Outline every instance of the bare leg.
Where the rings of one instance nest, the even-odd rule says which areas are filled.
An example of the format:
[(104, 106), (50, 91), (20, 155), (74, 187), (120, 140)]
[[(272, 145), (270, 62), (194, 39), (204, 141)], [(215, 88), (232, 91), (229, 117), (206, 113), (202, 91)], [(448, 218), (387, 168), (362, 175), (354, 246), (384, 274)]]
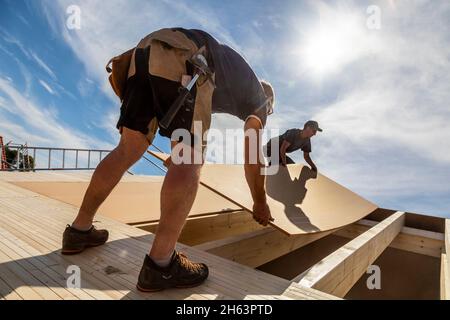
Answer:
[(98, 209), (120, 180), (125, 172), (136, 162), (141, 158), (143, 154), (148, 148), (149, 144), (145, 136), (140, 132), (131, 130), (127, 128), (123, 128), (121, 139), (118, 146), (99, 163), (92, 177), (88, 188), (85, 194), (81, 207), (77, 216), (72, 225), (74, 227), (83, 230), (87, 229), (92, 225), (93, 219)]
[(199, 183), (200, 173), (202, 165), (196, 164), (181, 164), (179, 165), (171, 164), (165, 178), (161, 192), (161, 216), (157, 232), (150, 253), (150, 257), (155, 260), (166, 259), (173, 251), (187, 217), (191, 209), (197, 193)]

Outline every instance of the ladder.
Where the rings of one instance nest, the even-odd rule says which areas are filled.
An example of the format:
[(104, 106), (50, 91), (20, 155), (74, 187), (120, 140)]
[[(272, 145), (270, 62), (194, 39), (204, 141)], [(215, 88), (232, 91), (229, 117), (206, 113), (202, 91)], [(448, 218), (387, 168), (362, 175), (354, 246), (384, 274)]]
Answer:
[(5, 170), (9, 168), (9, 166), (7, 164), (6, 154), (5, 147), (3, 142), (3, 138), (4, 137), (0, 136), (0, 141), (1, 157), (1, 161), (0, 170)]

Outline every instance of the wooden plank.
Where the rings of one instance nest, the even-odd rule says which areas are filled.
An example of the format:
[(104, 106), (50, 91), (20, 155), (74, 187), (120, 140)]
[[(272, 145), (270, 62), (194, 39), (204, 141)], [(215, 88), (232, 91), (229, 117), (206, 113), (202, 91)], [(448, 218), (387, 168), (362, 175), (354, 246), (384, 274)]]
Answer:
[[(88, 250), (77, 256), (61, 256), (59, 252), (62, 232), (66, 223), (72, 219), (78, 210), (73, 206), (40, 196), (30, 196), (19, 198), (15, 195), (0, 198), (0, 227), (6, 230), (25, 243), (20, 253), (27, 262), (21, 265), (35, 267), (43, 263), (48, 263), (51, 268), (51, 262), (79, 265), (83, 270), (89, 284), (89, 288), (82, 288), (92, 295), (107, 293), (112, 298), (121, 296), (129, 299), (131, 294), (140, 295), (136, 292), (135, 285), (144, 255), (148, 252), (149, 246), (153, 240), (153, 235), (146, 232), (117, 222), (106, 217), (98, 216), (98, 228), (107, 227), (110, 231), (110, 239), (106, 245)], [(148, 294), (142, 294), (142, 298), (197, 299), (261, 299), (266, 298), (277, 299), (286, 298), (283, 294), (291, 285), (289, 281), (249, 268), (183, 245), (178, 245), (178, 250), (185, 252), (193, 260), (206, 262), (210, 268), (210, 277), (204, 285), (196, 288), (180, 290), (168, 290), (160, 293)], [(325, 299), (329, 297), (314, 290), (300, 288), (295, 297), (299, 299)], [(128, 274), (114, 274), (107, 276), (102, 272), (103, 268), (109, 265), (125, 270)], [(16, 288), (18, 284), (17, 293), (27, 287), (26, 282), (21, 283), (8, 283), (9, 287)], [(0, 264), (0, 269), (9, 271), (4, 264)], [(20, 188), (13, 186), (12, 190), (20, 193)], [(26, 256), (25, 252), (34, 257)]]
[(440, 285), (440, 296), (441, 300), (450, 300), (450, 280), (448, 256), (446, 253), (442, 253), (441, 258), (441, 264)]
[[(32, 221), (36, 223), (42, 222), (42, 215), (35, 215), (33, 211), (29, 211), (22, 218), (20, 213), (16, 212), (16, 216), (13, 220), (8, 220), (8, 217), (4, 217), (2, 224), (7, 220), (11, 224), (17, 221), (21, 221), (21, 227), (15, 231), (20, 233), (25, 228), (30, 228), (27, 233), (20, 235), (25, 238), (29, 234), (33, 235), (33, 239), (39, 239), (50, 251), (53, 249), (58, 250), (60, 247), (62, 230), (64, 229), (64, 223), (59, 224), (61, 230), (52, 232), (50, 228), (53, 224), (52, 220), (46, 222), (45, 228), (40, 228), (35, 224), (29, 222)], [(93, 267), (89, 267), (85, 264), (80, 265), (85, 272), (83, 278), (88, 284), (93, 283), (90, 287), (104, 288), (104, 285), (99, 280), (103, 281), (110, 288), (114, 288), (114, 283), (107, 277), (99, 273), (94, 273), (99, 270), (94, 267), (99, 265), (98, 261), (103, 261), (107, 259), (101, 255), (99, 256), (92, 256), (91, 261), (84, 261), (93, 264)], [(80, 264), (86, 256), (85, 254), (75, 257), (60, 257), (59, 261), (66, 262), (67, 265), (74, 264)], [(94, 294), (98, 298), (104, 299), (108, 297), (104, 293), (94, 290), (90, 294)], [(105, 288), (104, 292), (109, 292), (115, 296), (117, 294), (113, 291), (107, 291), (111, 289)], [(117, 250), (111, 259), (117, 260)], [(135, 282), (129, 284), (129, 288), (135, 288)], [(119, 287), (123, 289), (123, 284)], [(8, 213), (12, 214), (11, 209)], [(124, 296), (123, 292), (120, 297)], [(56, 239), (53, 241), (49, 240), (51, 239)], [(100, 298), (99, 294), (103, 295)], [(45, 247), (44, 250), (48, 250)], [(59, 255), (59, 253), (54, 254)]]
[[(256, 222), (248, 212), (242, 211), (237, 212), (223, 213), (210, 215), (199, 217), (194, 217), (188, 218), (183, 229), (178, 241), (189, 246), (193, 246), (208, 242), (263, 229), (265, 228)], [(148, 232), (156, 233), (158, 223), (151, 224), (146, 224), (132, 225)]]
[(38, 279), (51, 289), (58, 297), (67, 300), (77, 300), (76, 296), (69, 291), (65, 289), (65, 284), (58, 281), (52, 277), (47, 274), (46, 270), (46, 266), (36, 260), (32, 259), (23, 259), (25, 251), (16, 244), (11, 242), (9, 239), (5, 238), (4, 233), (0, 231), (0, 240), (5, 246), (2, 247), (2, 251), (15, 261), (37, 279)]
[[(444, 234), (436, 232), (429, 231), (406, 227), (403, 227), (401, 231), (388, 247), (425, 255), (437, 258), (440, 258), (442, 250), (445, 245), (444, 240)], [(353, 224), (338, 230), (333, 234), (343, 237), (353, 239), (365, 232), (378, 223), (377, 221), (373, 221), (364, 219)]]
[(42, 291), (38, 285), (37, 288), (32, 288), (29, 283), (35, 284), (38, 282), (34, 278), (27, 274), (20, 266), (16, 266), (12, 267), (14, 263), (10, 261), (9, 257), (6, 257), (3, 253), (0, 247), (0, 277), (3, 281), (7, 283), (9, 287), (13, 289), (22, 299), (28, 299), (39, 300), (47, 298), (47, 292)]
[(445, 222), (445, 251), (447, 255), (450, 251), (450, 219), (446, 219)]
[(306, 245), (330, 234), (332, 231), (293, 236), (289, 236), (275, 229), (264, 229), (256, 231), (206, 243), (196, 246), (196, 248), (221, 257), (255, 268), (291, 252)]
[[(48, 257), (54, 259), (57, 263), (57, 270), (53, 267), (54, 270), (61, 274), (63, 278), (66, 278), (65, 269), (70, 265), (75, 265), (79, 266), (82, 272), (82, 276), (83, 290), (96, 299), (122, 299), (126, 294), (130, 295), (129, 291), (123, 289), (135, 289), (135, 283), (128, 282), (124, 288), (124, 282), (120, 282), (114, 274), (110, 276), (102, 271), (109, 266), (119, 267), (118, 270), (127, 270), (127, 268), (116, 264), (108, 264), (112, 258), (115, 263), (118, 259), (116, 250), (113, 257), (109, 258), (105, 255), (95, 255), (92, 251), (86, 254), (75, 256), (61, 256), (59, 252), (61, 240), (61, 231), (51, 230), (52, 222), (47, 221), (45, 229), (36, 228), (33, 230), (34, 223), (37, 223), (39, 218), (28, 213), (26, 222), (20, 215), (13, 215), (14, 219), (10, 220), (9, 217), (4, 217), (0, 224), (8, 227), (10, 231), (25, 241), (30, 241), (31, 237), (41, 243)], [(14, 221), (21, 221), (21, 227), (16, 229), (13, 225)], [(132, 293), (130, 297), (141, 298)]]
[(450, 245), (450, 219), (445, 219), (445, 248), (443, 248), (443, 252), (441, 256), (441, 300), (450, 300), (450, 263), (449, 259)]
[(335, 295), (339, 297), (344, 297), (347, 293), (365, 272), (370, 265), (375, 261), (398, 234), (404, 225), (405, 217), (404, 212), (397, 212), (354, 239), (315, 265), (307, 272), (303, 274), (301, 279), (298, 277), (292, 281), (299, 281), (300, 285), (312, 288)]
[(8, 288), (12, 288), (12, 290), (21, 298), (19, 299), (24, 299), (41, 300), (42, 298), (38, 293), (29, 286), (21, 279), (4, 266), (0, 264), (0, 279), (7, 284)]
[(15, 291), (14, 289), (10, 287), (7, 283), (0, 278), (0, 297), (4, 300), (23, 300)]
[[(127, 232), (130, 234), (132, 233), (128, 231), (134, 230), (133, 233), (133, 234), (135, 233), (139, 234), (139, 231), (136, 229), (131, 229), (127, 228)], [(223, 261), (222, 261), (217, 264), (219, 268), (219, 265), (222, 270), (224, 266)], [(236, 279), (237, 283), (235, 286), (240, 284), (238, 283), (241, 283), (242, 285), (242, 281), (238, 279)], [(268, 280), (271, 280), (265, 277), (264, 282), (266, 283), (271, 281)], [(246, 273), (241, 270), (239, 270), (239, 274), (241, 274)], [(146, 245), (144, 250), (148, 250), (148, 248)], [(140, 241), (136, 241), (136, 243), (141, 243)], [(233, 278), (237, 278), (232, 276), (231, 276)], [(246, 275), (247, 277), (249, 276), (247, 275)], [(228, 283), (228, 278), (227, 281)], [(231, 278), (230, 280), (232, 280)]]
[[(61, 276), (61, 281), (64, 280), (61, 286), (66, 287), (65, 279), (67, 278), (66, 270), (69, 265), (76, 265), (88, 272), (83, 272), (82, 279), (83, 290), (90, 296), (96, 299), (103, 299), (121, 298), (122, 296), (112, 291), (110, 287), (106, 286), (97, 276), (91, 274), (87, 268), (81, 263), (79, 259), (71, 263), (68, 260), (61, 257), (56, 257), (56, 253), (52, 252), (46, 257), (52, 257), (60, 263), (44, 269), (47, 272), (55, 272)], [(22, 228), (26, 234), (20, 234), (21, 230), (15, 229), (16, 230), (11, 229), (11, 225), (3, 224), (4, 218), (2, 222), (2, 227), (8, 227), (10, 232), (24, 238), (30, 235), (34, 238), (37, 238), (37, 234), (23, 226)], [(45, 245), (41, 237), (40, 241)], [(26, 283), (30, 283), (28, 278)]]

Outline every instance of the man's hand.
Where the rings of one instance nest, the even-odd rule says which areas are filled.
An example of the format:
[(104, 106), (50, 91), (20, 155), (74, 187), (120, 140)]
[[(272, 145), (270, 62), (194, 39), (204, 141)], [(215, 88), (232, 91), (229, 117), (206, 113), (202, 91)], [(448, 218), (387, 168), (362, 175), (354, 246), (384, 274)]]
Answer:
[(287, 149), (291, 144), (287, 141), (285, 140), (284, 139), (280, 148), (280, 151), (281, 165), (285, 167), (287, 166), (286, 153)]
[(309, 153), (308, 152), (304, 152), (304, 158), (306, 162), (310, 165), (311, 169), (314, 173), (317, 173), (318, 170), (316, 166), (310, 157)]
[(253, 218), (260, 224), (264, 226), (268, 225), (269, 221), (274, 221), (274, 219), (271, 215), (269, 206), (268, 206), (267, 202), (262, 202), (264, 203), (254, 203), (253, 208)]

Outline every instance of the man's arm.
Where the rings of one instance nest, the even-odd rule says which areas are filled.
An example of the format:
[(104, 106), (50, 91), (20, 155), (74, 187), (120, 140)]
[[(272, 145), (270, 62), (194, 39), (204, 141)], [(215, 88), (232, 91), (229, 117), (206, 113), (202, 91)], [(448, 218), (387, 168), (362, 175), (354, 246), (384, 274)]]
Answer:
[(280, 156), (283, 167), (287, 165), (286, 160), (286, 151), (291, 144), (291, 143), (286, 140), (283, 140), (282, 144), (280, 148)]
[(310, 165), (312, 170), (316, 172), (317, 172), (317, 168), (316, 166), (310, 157), (310, 156), (309, 152), (304, 152), (304, 158), (306, 162)]
[[(263, 156), (261, 150), (261, 134), (260, 129), (262, 129), (261, 122), (254, 118), (248, 118), (244, 126), (245, 134), (245, 162), (244, 166), (246, 179), (251, 192), (254, 204), (253, 207), (253, 218), (259, 223), (265, 226), (267, 225), (269, 221), (273, 221), (266, 199), (265, 182), (265, 176), (261, 173), (264, 168)], [(256, 142), (250, 140), (256, 138)]]

